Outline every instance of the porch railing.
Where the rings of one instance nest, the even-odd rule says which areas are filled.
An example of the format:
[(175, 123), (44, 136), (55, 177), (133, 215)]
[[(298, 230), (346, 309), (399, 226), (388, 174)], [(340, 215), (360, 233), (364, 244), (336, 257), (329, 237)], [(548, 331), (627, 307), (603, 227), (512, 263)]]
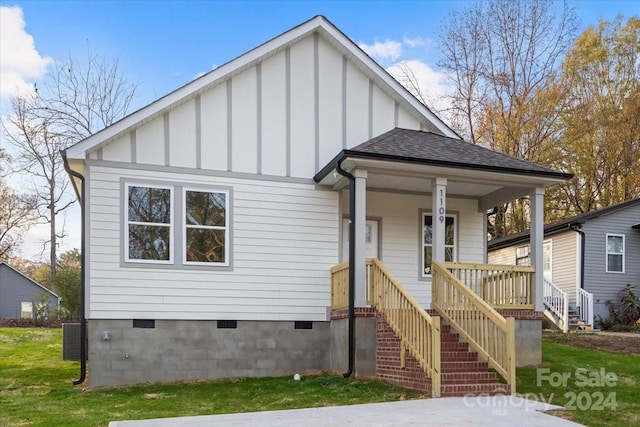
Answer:
[(440, 318), (430, 316), (422, 307), (402, 286), (384, 266), (378, 259), (367, 259), (371, 303), (384, 318), (401, 342), (402, 348), (407, 350), (418, 362), (425, 373), (432, 380), (432, 397), (440, 397)]
[(577, 289), (577, 309), (579, 317), (587, 323), (592, 328), (594, 328), (594, 319), (593, 298), (593, 294), (588, 292), (581, 288)]
[(331, 308), (336, 309), (348, 307), (349, 271), (349, 262), (344, 262), (331, 268)]
[(545, 308), (549, 310), (553, 315), (555, 324), (566, 334), (569, 330), (569, 299), (567, 293), (555, 285), (545, 277), (543, 280), (543, 301)]
[(499, 309), (534, 309), (535, 294), (534, 267), (526, 266), (461, 263), (449, 262), (444, 265), (454, 276), (494, 308)]
[(464, 337), (471, 347), (497, 371), (507, 382), (511, 387), (511, 394), (515, 393), (516, 384), (515, 355), (515, 320), (511, 317), (506, 319), (502, 316), (476, 293), (440, 263), (434, 262), (432, 266), (432, 305), (442, 317), (446, 319), (457, 332)]

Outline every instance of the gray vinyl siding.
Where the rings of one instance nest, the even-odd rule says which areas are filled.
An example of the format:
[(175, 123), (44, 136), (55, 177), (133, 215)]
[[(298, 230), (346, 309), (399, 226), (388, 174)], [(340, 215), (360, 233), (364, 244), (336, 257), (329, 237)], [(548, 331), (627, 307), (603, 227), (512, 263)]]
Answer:
[(14, 270), (5, 264), (0, 264), (0, 318), (9, 318), (16, 319), (21, 317), (21, 302), (34, 302), (39, 298), (41, 294), (46, 293), (50, 295), (48, 302), (50, 308), (54, 310), (58, 308), (58, 298), (42, 287)]
[[(636, 286), (640, 286), (640, 232), (631, 228), (632, 225), (640, 222), (640, 206), (636, 205), (591, 220), (586, 222), (583, 228), (586, 236), (585, 279), (585, 290), (594, 294), (594, 310), (596, 315), (608, 317), (608, 311), (605, 304), (606, 300), (615, 300), (619, 292), (629, 283)], [(625, 250), (624, 273), (606, 273), (606, 234), (620, 234), (625, 236)]]

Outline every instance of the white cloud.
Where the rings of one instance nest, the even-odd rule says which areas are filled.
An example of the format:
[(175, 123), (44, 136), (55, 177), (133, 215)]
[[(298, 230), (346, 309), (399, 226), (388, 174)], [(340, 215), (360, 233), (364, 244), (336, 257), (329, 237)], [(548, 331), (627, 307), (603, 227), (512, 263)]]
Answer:
[(386, 69), (390, 74), (411, 92), (420, 99), (425, 99), (430, 107), (434, 108), (435, 112), (442, 112), (449, 109), (450, 103), (448, 97), (452, 89), (445, 74), (437, 71), (432, 68), (427, 64), (419, 60), (408, 60), (396, 63)]
[(42, 57), (36, 50), (33, 37), (26, 32), (22, 9), (16, 6), (12, 7), (0, 6), (0, 97), (8, 97), (22, 91), (26, 91), (31, 89), (30, 79), (39, 79), (45, 74), (47, 67), (53, 60), (48, 57)]
[(212, 64), (211, 69), (208, 71), (198, 72), (194, 77), (194, 79), (196, 79), (203, 76), (211, 71), (216, 69), (217, 67), (217, 65), (216, 64)]
[(358, 46), (370, 56), (379, 61), (387, 61), (385, 60), (396, 61), (402, 54), (402, 45), (400, 42), (392, 40), (385, 40), (383, 43), (376, 40), (372, 46), (361, 42)]
[(412, 38), (404, 36), (403, 43), (408, 46), (412, 48), (418, 47), (420, 46), (424, 46), (426, 43), (425, 39), (418, 37)]

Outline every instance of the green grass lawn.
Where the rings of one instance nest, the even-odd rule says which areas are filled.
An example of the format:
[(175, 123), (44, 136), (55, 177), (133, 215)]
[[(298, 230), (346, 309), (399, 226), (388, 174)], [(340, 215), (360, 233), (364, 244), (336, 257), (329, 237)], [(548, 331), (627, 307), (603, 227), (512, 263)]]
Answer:
[[(84, 391), (70, 383), (79, 376), (79, 363), (61, 360), (62, 342), (61, 329), (17, 328), (0, 328), (0, 426), (32, 425), (37, 426), (106, 426), (109, 421), (259, 411), (391, 401), (421, 397), (421, 393), (371, 381), (347, 379), (329, 375), (305, 377), (299, 382), (294, 382), (291, 377), (281, 378), (246, 379), (181, 384), (151, 385)], [(556, 343), (551, 336), (543, 339), (543, 372), (536, 368), (520, 368), (517, 372), (517, 390), (521, 394), (558, 405), (571, 405), (576, 409), (556, 414), (590, 426), (640, 426), (640, 355), (619, 355)], [(615, 374), (615, 380), (610, 376), (603, 379), (600, 374), (604, 368), (604, 374)]]
[(553, 404), (564, 406), (569, 410), (555, 414), (589, 426), (640, 426), (640, 356), (614, 354), (552, 342), (554, 337), (546, 337), (543, 341), (543, 365), (538, 368), (521, 368), (517, 370), (517, 390), (519, 394), (525, 394)]
[(301, 382), (294, 382), (291, 377), (281, 378), (246, 379), (181, 384), (153, 385), (85, 391), (71, 384), (79, 375), (79, 363), (61, 360), (62, 338), (60, 329), (17, 328), (0, 328), (0, 426), (32, 425), (37, 426), (106, 426), (109, 421), (258, 411), (356, 404), (418, 398), (422, 393), (391, 386), (377, 381), (346, 379), (333, 375), (304, 377)]

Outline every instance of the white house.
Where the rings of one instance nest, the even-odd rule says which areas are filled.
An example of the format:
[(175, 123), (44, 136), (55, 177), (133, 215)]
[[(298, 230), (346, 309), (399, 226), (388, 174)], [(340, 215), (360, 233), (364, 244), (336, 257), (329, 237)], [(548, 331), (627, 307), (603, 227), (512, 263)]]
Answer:
[[(340, 281), (335, 276), (332, 301), (332, 267), (348, 259), (349, 247), (354, 251), (349, 267), (355, 292), (351, 312), (373, 306), (369, 258), (377, 258), (421, 307), (438, 309), (432, 301), (432, 261), (462, 261), (479, 265), (486, 262), (486, 210), (515, 197), (532, 196), (533, 254), (542, 252), (542, 205), (544, 189), (571, 176), (463, 142), (456, 134), (325, 18), (319, 15), (202, 76), (66, 150), (66, 164), (84, 208), (84, 284), (91, 386), (238, 376), (281, 375), (308, 370), (343, 370), (347, 362), (346, 329), (331, 320)], [(350, 366), (359, 375), (376, 375), (375, 328), (350, 339), (361, 353)], [(527, 291), (527, 309), (542, 311), (541, 277)], [(440, 375), (438, 359), (425, 370), (427, 376)], [(435, 321), (420, 307), (418, 314), (433, 326)], [(358, 329), (365, 328), (366, 320), (358, 319)], [(541, 255), (532, 264), (540, 270)], [(421, 366), (427, 363), (415, 351)], [(350, 219), (355, 231), (350, 237)]]

